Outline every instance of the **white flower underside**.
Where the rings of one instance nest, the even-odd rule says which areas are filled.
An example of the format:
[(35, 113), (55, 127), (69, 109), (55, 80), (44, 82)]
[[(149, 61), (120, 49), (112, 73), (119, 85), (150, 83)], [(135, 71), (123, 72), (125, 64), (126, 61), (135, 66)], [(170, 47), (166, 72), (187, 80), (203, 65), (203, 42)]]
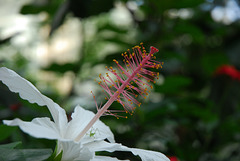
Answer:
[[(105, 160), (114, 161), (119, 159), (103, 156), (95, 156), (95, 152), (102, 151), (106, 151), (110, 152), (117, 151), (130, 151), (135, 155), (139, 155), (143, 161), (170, 161), (167, 157), (161, 153), (157, 152), (133, 148), (129, 148), (120, 144), (115, 143), (113, 134), (108, 126), (99, 120), (94, 124), (91, 130), (95, 128), (94, 136), (90, 136), (90, 131), (84, 135), (84, 136), (79, 142), (73, 141), (76, 137), (90, 121), (94, 117), (94, 113), (86, 110), (79, 106), (75, 107), (73, 114), (71, 116), (72, 120), (68, 122), (65, 110), (58, 105), (49, 98), (40, 93), (35, 86), (28, 81), (17, 74), (13, 71), (4, 67), (0, 67), (0, 79), (12, 92), (19, 93), (21, 98), (27, 100), (31, 103), (36, 103), (41, 106), (47, 106), (53, 118), (53, 121), (46, 117), (42, 118), (36, 118), (29, 122), (23, 121), (17, 118), (13, 120), (4, 120), (3, 123), (10, 126), (19, 126), (21, 130), (30, 135), (37, 138), (41, 138), (58, 140), (58, 152), (63, 151), (62, 160), (71, 161), (71, 160), (76, 161), (76, 160), (83, 161), (89, 160), (94, 161), (101, 161)], [(104, 141), (106, 138), (109, 142)]]

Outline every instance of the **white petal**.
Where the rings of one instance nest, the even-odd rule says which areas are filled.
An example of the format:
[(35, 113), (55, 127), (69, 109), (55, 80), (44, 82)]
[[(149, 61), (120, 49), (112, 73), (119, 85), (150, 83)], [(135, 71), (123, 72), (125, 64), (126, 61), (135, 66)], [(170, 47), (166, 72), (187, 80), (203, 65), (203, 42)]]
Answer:
[(23, 78), (13, 71), (4, 67), (0, 67), (0, 79), (4, 84), (8, 86), (8, 87), (12, 92), (19, 93), (20, 97), (32, 103), (36, 103), (41, 106), (42, 106), (46, 105), (48, 108), (55, 122), (59, 127), (61, 131), (65, 131), (65, 128), (67, 124), (67, 119), (65, 111), (59, 105), (55, 103), (49, 98), (41, 94), (35, 86), (31, 83), (25, 79)]
[(97, 156), (90, 160), (91, 161), (130, 161), (128, 160), (120, 160), (116, 158), (104, 156)]
[(23, 131), (34, 137), (38, 138), (55, 139), (59, 139), (60, 137), (60, 135), (57, 128), (55, 123), (53, 122), (48, 118), (35, 118), (30, 122), (26, 122), (19, 119), (10, 120), (3, 120), (3, 123), (9, 126), (19, 126), (21, 129)]
[[(87, 125), (94, 116), (94, 113), (90, 111), (86, 110), (79, 106), (77, 106), (74, 111), (74, 112), (71, 117), (72, 117), (72, 120), (69, 122), (67, 131), (65, 137), (65, 138), (74, 140), (77, 136)], [(103, 140), (107, 138), (110, 142), (115, 142), (114, 140), (114, 136), (109, 127), (99, 120), (98, 120), (89, 131), (85, 135), (81, 140), (82, 144), (83, 144), (96, 140)], [(95, 136), (90, 137), (90, 132), (95, 134), (93, 135)]]
[(142, 160), (143, 161), (170, 161), (165, 155), (159, 152), (152, 151), (148, 150), (144, 150), (135, 148), (129, 148), (120, 144), (114, 143), (110, 143), (103, 141), (99, 141), (101, 142), (96, 142), (88, 145), (88, 148), (94, 151), (106, 151), (110, 152), (117, 151), (129, 151), (133, 153), (135, 155), (139, 155)]
[(63, 151), (62, 157), (61, 161), (86, 161), (92, 159), (95, 155), (95, 153), (93, 152), (91, 152), (87, 149), (82, 147), (82, 145), (79, 141), (78, 143), (73, 141), (58, 141), (58, 150), (57, 148), (58, 154), (62, 151)]

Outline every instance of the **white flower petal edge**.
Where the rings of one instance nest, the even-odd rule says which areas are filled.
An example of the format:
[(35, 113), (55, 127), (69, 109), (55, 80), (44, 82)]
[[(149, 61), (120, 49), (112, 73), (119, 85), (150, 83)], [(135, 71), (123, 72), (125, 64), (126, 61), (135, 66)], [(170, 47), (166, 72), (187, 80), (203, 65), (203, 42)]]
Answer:
[(88, 148), (94, 151), (106, 151), (110, 152), (117, 151), (129, 151), (133, 153), (135, 155), (139, 155), (142, 160), (143, 161), (170, 161), (165, 155), (159, 152), (152, 151), (148, 150), (144, 150), (135, 148), (131, 148), (124, 146), (120, 144), (114, 143), (109, 143), (105, 141), (100, 141), (97, 143), (92, 143), (88, 145)]
[(48, 118), (36, 118), (34, 119), (30, 122), (26, 122), (21, 120), (17, 118), (18, 119), (10, 120), (12, 121), (7, 120), (3, 120), (3, 123), (9, 126), (19, 126), (23, 132), (27, 133), (34, 137), (38, 138), (55, 139), (60, 139), (61, 137), (59, 133), (55, 123), (53, 122)]
[(128, 160), (120, 160), (116, 158), (103, 156), (96, 156), (95, 158), (90, 160), (91, 161), (130, 161)]
[(36, 103), (41, 106), (42, 106), (46, 105), (48, 108), (50, 112), (53, 117), (54, 121), (57, 125), (59, 129), (59, 131), (65, 131), (65, 130), (67, 123), (67, 119), (65, 111), (59, 105), (55, 103), (49, 98), (43, 95), (38, 91), (36, 87), (32, 85), (33, 84), (23, 78), (13, 71), (4, 67), (0, 67), (0, 80), (6, 85), (7, 85), (12, 92), (19, 93), (20, 97), (32, 103)]

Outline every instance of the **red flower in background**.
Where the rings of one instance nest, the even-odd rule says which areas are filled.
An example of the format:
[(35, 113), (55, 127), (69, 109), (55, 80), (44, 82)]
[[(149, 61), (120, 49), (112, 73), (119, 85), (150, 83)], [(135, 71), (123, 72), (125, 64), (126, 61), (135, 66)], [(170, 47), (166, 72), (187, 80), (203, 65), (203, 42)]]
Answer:
[(172, 161), (178, 161), (177, 157), (175, 156), (171, 156), (167, 158), (171, 159), (169, 160)]
[(221, 66), (216, 70), (215, 75), (227, 75), (233, 79), (236, 79), (240, 81), (240, 71), (237, 70), (234, 66), (228, 65), (223, 65)]
[(14, 103), (16, 104), (12, 104), (8, 107), (13, 111), (18, 111), (20, 109), (21, 105), (20, 103)]

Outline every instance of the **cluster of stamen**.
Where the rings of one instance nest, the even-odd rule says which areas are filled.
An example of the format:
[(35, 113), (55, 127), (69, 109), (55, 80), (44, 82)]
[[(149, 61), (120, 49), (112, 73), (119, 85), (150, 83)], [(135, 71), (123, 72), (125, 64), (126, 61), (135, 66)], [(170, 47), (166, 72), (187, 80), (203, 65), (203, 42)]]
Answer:
[[(99, 77), (100, 79), (99, 84), (103, 89), (106, 95), (107, 102), (102, 107), (98, 107), (96, 100), (94, 95), (93, 95), (97, 109), (98, 110), (96, 114), (90, 121), (87, 125), (75, 139), (75, 141), (79, 141), (102, 115), (112, 115), (117, 117), (121, 116), (114, 113), (120, 111), (109, 110), (109, 108), (115, 100), (116, 101), (121, 104), (124, 108), (123, 112), (127, 113), (132, 114), (136, 107), (142, 105), (138, 100), (137, 102), (137, 97), (142, 96), (140, 97), (146, 98), (146, 97), (150, 91), (147, 89), (153, 88), (150, 82), (155, 83), (154, 78), (158, 79), (159, 73), (157, 72), (150, 71), (149, 68), (157, 69), (162, 68), (163, 62), (159, 62), (155, 60), (156, 58), (153, 54), (159, 51), (154, 47), (150, 47), (150, 51), (151, 52), (147, 53), (141, 42), (140, 46), (136, 46), (132, 48), (132, 52), (129, 51), (122, 54), (124, 58), (123, 61), (125, 68), (122, 67), (117, 60), (113, 60), (117, 65), (117, 69), (113, 69), (112, 67), (106, 67), (109, 72), (109, 75), (107, 72), (105, 77), (100, 74)], [(110, 72), (114, 76), (114, 80), (110, 75)]]
[[(113, 99), (119, 103), (124, 107), (124, 112), (132, 114), (138, 105), (140, 108), (141, 103), (136, 99), (139, 97), (146, 98), (150, 91), (153, 87), (150, 82), (155, 83), (154, 77), (158, 79), (159, 74), (158, 72), (150, 71), (149, 68), (157, 69), (162, 68), (163, 62), (159, 62), (155, 60), (157, 58), (153, 55), (159, 50), (154, 47), (150, 47), (150, 53), (147, 53), (141, 42), (140, 46), (136, 46), (132, 48), (132, 53), (128, 48), (128, 52), (122, 53), (125, 69), (117, 60), (113, 59), (117, 66), (117, 70), (112, 67), (105, 67), (110, 73), (106, 73), (105, 77), (101, 74), (99, 75), (100, 81), (97, 83), (104, 89), (106, 97), (105, 98), (106, 100)], [(120, 115), (115, 115), (113, 110), (106, 110), (104, 115), (113, 115), (118, 117)], [(98, 111), (101, 108), (97, 106)], [(117, 112), (123, 112), (122, 110)], [(110, 74), (111, 73), (111, 77)]]

